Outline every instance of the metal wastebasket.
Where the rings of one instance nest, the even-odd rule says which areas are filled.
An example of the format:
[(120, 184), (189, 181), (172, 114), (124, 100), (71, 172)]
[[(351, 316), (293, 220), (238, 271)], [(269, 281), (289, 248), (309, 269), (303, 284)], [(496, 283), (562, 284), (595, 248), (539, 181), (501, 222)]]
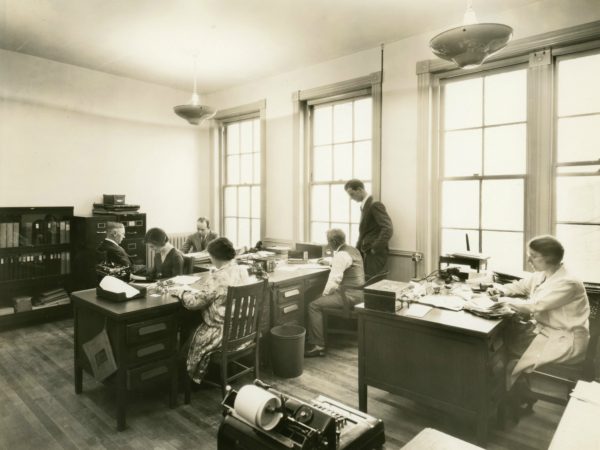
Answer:
[(293, 378), (301, 375), (303, 371), (304, 346), (306, 330), (302, 327), (297, 325), (277, 325), (271, 329), (271, 361), (274, 375), (285, 378)]

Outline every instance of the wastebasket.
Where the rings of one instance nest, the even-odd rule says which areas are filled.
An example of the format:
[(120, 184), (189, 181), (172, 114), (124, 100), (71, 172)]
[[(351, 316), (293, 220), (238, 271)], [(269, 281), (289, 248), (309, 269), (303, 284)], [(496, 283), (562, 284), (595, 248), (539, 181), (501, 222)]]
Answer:
[(275, 375), (285, 378), (293, 378), (301, 375), (303, 371), (304, 345), (306, 331), (303, 327), (295, 325), (279, 325), (271, 329), (271, 359), (273, 371)]

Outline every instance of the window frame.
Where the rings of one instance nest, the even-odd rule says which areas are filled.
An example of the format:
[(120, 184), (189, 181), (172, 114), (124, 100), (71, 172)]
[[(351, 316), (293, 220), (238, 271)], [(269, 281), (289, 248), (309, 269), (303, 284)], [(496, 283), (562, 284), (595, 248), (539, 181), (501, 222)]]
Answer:
[(592, 22), (515, 41), (478, 68), (469, 70), (457, 69), (453, 64), (440, 60), (419, 61), (416, 66), (418, 88), (417, 185), (417, 220), (420, 225), (417, 230), (417, 250), (424, 255), (424, 264), (420, 265), (418, 272), (422, 276), (437, 267), (440, 255), (441, 205), (440, 179), (441, 172), (440, 133), (444, 131), (440, 125), (441, 104), (440, 80), (447, 77), (471, 75), (521, 64), (528, 63), (527, 90), (527, 156), (525, 190), (525, 217), (524, 244), (536, 234), (554, 234), (556, 230), (556, 167), (556, 129), (555, 108), (556, 98), (554, 74), (557, 57), (569, 54), (576, 54), (600, 48), (600, 22)]
[(215, 117), (216, 130), (218, 138), (218, 144), (217, 148), (218, 156), (218, 190), (218, 212), (219, 222), (218, 227), (220, 236), (225, 236), (225, 189), (229, 186), (226, 182), (227, 178), (227, 154), (227, 138), (226, 127), (231, 124), (253, 119), (259, 119), (260, 139), (259, 143), (260, 157), (260, 178), (258, 184), (250, 183), (250, 187), (256, 185), (260, 187), (260, 238), (264, 239), (266, 230), (266, 179), (265, 175), (266, 165), (266, 139), (265, 135), (266, 127), (266, 101), (262, 100), (257, 102), (225, 110), (219, 111)]
[[(317, 88), (300, 91), (294, 96), (298, 118), (296, 125), (297, 129), (302, 129), (302, 133), (298, 133), (301, 142), (302, 152), (302, 187), (297, 191), (297, 195), (302, 197), (300, 221), (300, 232), (295, 236), (296, 240), (308, 241), (310, 237), (311, 217), (311, 207), (310, 198), (312, 185), (324, 183), (312, 183), (312, 160), (313, 156), (311, 112), (314, 106), (351, 100), (367, 97), (371, 97), (372, 103), (371, 161), (371, 180), (372, 192), (370, 192), (374, 199), (379, 199), (381, 192), (381, 90), (382, 76), (381, 72), (374, 72), (369, 75)], [(326, 185), (341, 184), (341, 182), (327, 182)]]

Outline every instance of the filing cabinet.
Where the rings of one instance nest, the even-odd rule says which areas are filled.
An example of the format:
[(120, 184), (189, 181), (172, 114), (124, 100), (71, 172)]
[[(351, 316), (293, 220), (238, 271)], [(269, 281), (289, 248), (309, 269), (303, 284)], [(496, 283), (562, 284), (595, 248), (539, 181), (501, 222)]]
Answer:
[(282, 283), (272, 286), (271, 304), (272, 326), (287, 324), (292, 324), (304, 326), (304, 280)]

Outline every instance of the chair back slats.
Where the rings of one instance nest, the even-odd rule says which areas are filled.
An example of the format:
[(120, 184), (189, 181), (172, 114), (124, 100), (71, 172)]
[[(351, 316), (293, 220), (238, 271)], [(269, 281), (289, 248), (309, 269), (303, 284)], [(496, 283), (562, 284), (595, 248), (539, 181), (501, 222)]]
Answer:
[(232, 351), (248, 342), (254, 341), (257, 336), (257, 331), (265, 289), (265, 280), (260, 282), (241, 286), (229, 286), (228, 291), (223, 332), (222, 347), (223, 351)]

